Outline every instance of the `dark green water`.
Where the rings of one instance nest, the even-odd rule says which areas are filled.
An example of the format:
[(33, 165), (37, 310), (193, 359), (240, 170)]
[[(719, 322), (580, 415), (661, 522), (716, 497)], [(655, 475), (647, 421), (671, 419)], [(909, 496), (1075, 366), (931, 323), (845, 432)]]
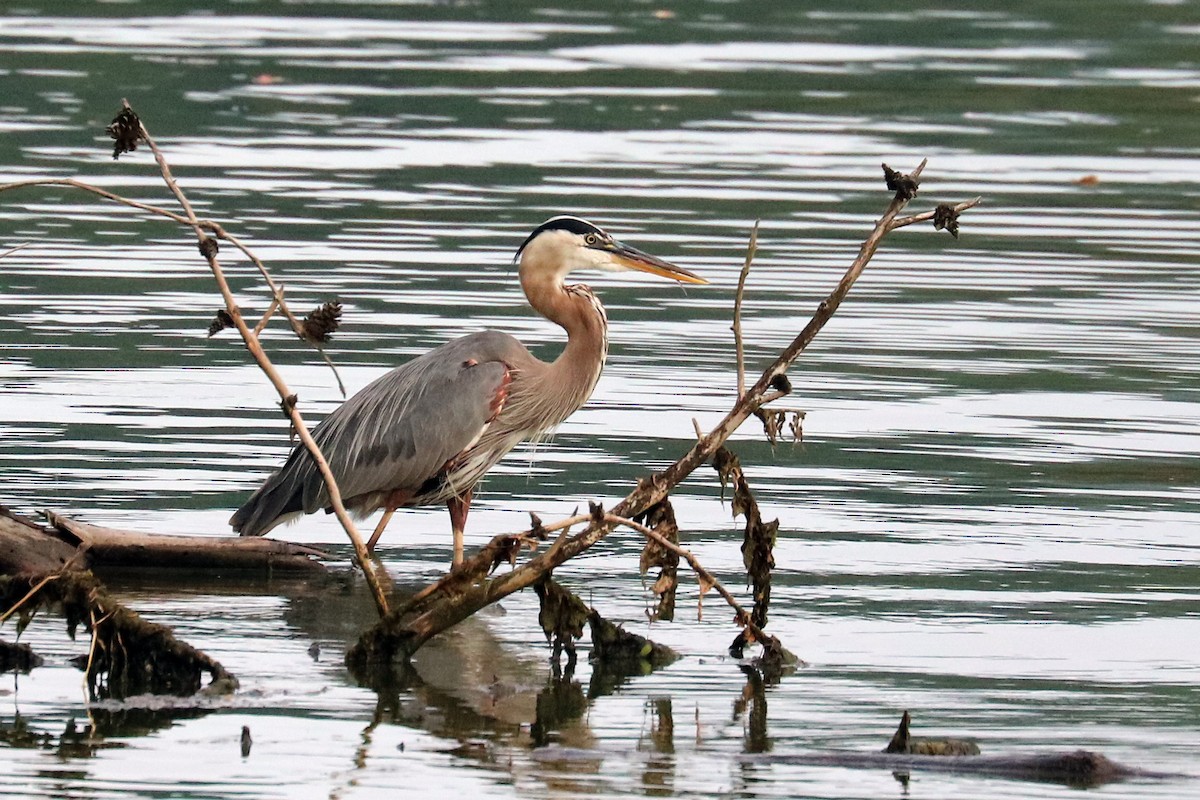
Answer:
[[(193, 202), (251, 244), (302, 310), (336, 295), (347, 312), (330, 352), (352, 391), (394, 364), (470, 329), (505, 328), (549, 358), (562, 336), (527, 309), (509, 259), (528, 231), (553, 213), (577, 213), (714, 281), (685, 290), (648, 278), (587, 276), (609, 309), (611, 355), (594, 398), (545, 445), (515, 453), (487, 479), (472, 515), (468, 544), (524, 527), (528, 510), (552, 520), (593, 498), (612, 504), (649, 468), (670, 462), (730, 405), (735, 380), (728, 318), (750, 223), (762, 219), (760, 250), (745, 307), (750, 364), (762, 364), (803, 326), (886, 204), (879, 162), (906, 170), (930, 158), (916, 209), (981, 195), (958, 240), (924, 227), (893, 233), (841, 311), (791, 372), (795, 404), (808, 410), (803, 445), (771, 448), (750, 425), (734, 440), (766, 515), (781, 521), (770, 629), (812, 666), (759, 692), (724, 653), (734, 631), (711, 597), (695, 620), (695, 584), (688, 578), (678, 619), (649, 632), (686, 655), (672, 667), (602, 691), (581, 663), (576, 684), (550, 685), (534, 596), (516, 596), (423, 652), (419, 684), (383, 693), (357, 687), (341, 667), (342, 650), (373, 617), (363, 596), (291, 583), (252, 587), (215, 579), (182, 593), (161, 581), (120, 586), (123, 598), (225, 663), (245, 688), (207, 713), (87, 706), (59, 620), (39, 618), (24, 635), (49, 664), (0, 684), (0, 723), (58, 735), (70, 719), (91, 720), (109, 748), (65, 754), (0, 744), (0, 796), (370, 797), (416, 789), (438, 796), (1077, 797), (1070, 788), (917, 772), (907, 789), (888, 772), (752, 762), (741, 756), (880, 749), (905, 708), (921, 731), (975, 736), (986, 754), (1087, 747), (1134, 766), (1193, 773), (1200, 744), (1200, 434), (1200, 145), (1200, 13), (1191, 2), (811, 3), (325, 3), (223, 2), (180, 16), (182, 4), (21, 1), (0, 10), (0, 181), (73, 176), (152, 203), (171, 204), (147, 153), (111, 160), (103, 129), (127, 96), (160, 142)], [(169, 532), (223, 533), (228, 515), (286, 453), (288, 439), (269, 387), (227, 336), (204, 336), (218, 300), (188, 232), (61, 189), (0, 194), (0, 252), (29, 243), (0, 262), (0, 501), (25, 512), (52, 506), (96, 523)], [(621, 532), (559, 577), (609, 616), (646, 633), (637, 537)], [(687, 546), (741, 594), (740, 526), (721, 505), (715, 475), (702, 469), (674, 495)], [(383, 541), (381, 557), (399, 583), (414, 586), (444, 570), (451, 542), (443, 510), (408, 512)], [(314, 420), (341, 401), (329, 371), (279, 328), (271, 351)], [(1194, 781), (1109, 785), (1103, 797), (1190, 797)], [(340, 545), (341, 530), (323, 514), (277, 533), (300, 542)], [(224, 254), (243, 306), (262, 309), (251, 268)], [(255, 735), (250, 757), (238, 754), (243, 724)]]

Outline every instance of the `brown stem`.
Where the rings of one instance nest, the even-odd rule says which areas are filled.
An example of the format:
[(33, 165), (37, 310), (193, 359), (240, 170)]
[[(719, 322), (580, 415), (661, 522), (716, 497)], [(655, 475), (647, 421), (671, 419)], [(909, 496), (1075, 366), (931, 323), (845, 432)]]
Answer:
[(279, 305), (277, 298), (273, 298), (271, 302), (258, 323), (253, 329), (253, 333), (257, 338), (265, 328), (271, 318)]
[(294, 402), (289, 402), (292, 393), (264, 351), (257, 337), (244, 320), (217, 259), (217, 246), (205, 232), (190, 203), (174, 178), (166, 160), (142, 122), (142, 137), (153, 153), (164, 180), (183, 208), (189, 225), (197, 236), (201, 252), (207, 260), (226, 305), (226, 309), (253, 358), (284, 401), (284, 406), (297, 434), (314, 461), (325, 482), (331, 507), (353, 545), (358, 562), (371, 589), (373, 598), (381, 617), (388, 613), (388, 602), (380, 580), (365, 544), (343, 504), (340, 491), (327, 461), (309, 431)]
[(735, 297), (731, 329), (734, 335), (737, 376), (737, 390), (739, 399), (745, 394), (745, 362), (741, 318), (742, 305), (746, 282), (751, 268), (753, 259), (756, 253), (759, 222), (757, 219), (752, 228), (743, 267), (740, 273)]
[[(185, 216), (157, 206), (133, 200), (93, 185), (71, 178), (37, 179), (4, 184), (0, 184), (0, 192), (34, 186), (65, 186), (78, 189), (127, 206), (166, 218), (181, 225), (193, 227), (192, 220)], [(210, 232), (219, 239), (231, 243), (253, 264), (265, 281), (276, 303), (298, 337), (308, 341), (303, 334), (303, 323), (294, 314), (284, 300), (282, 287), (276, 284), (263, 262), (242, 242), (235, 236), (229, 233), (217, 222), (205, 219), (196, 219), (196, 223), (202, 230)], [(346, 391), (337, 369), (319, 345), (313, 344), (333, 372), (341, 394), (345, 397)], [(22, 244), (0, 255), (2, 258), (26, 246)]]
[(1, 253), (0, 254), (0, 259), (7, 257), (27, 247), (29, 243), (27, 242), (15, 246)]
[[(934, 210), (897, 219), (895, 219), (888, 230), (893, 230), (915, 224), (932, 220), (937, 212)], [(961, 213), (961, 212), (979, 205), (982, 201), (982, 197), (977, 197), (971, 200), (956, 204), (952, 208), (955, 214)]]
[(718, 592), (735, 612), (735, 617), (739, 625), (750, 627), (757, 637), (761, 632), (751, 621), (751, 616), (713, 574), (703, 567), (691, 552), (668, 539), (652, 529), (630, 519), (610, 514), (604, 514), (605, 521), (627, 527), (642, 534), (666, 549), (685, 559), (702, 582), (708, 584)]
[[(430, 593), (431, 600), (415, 616), (397, 612), (384, 617), (347, 652), (346, 661), (353, 668), (360, 668), (369, 663), (409, 657), (431, 637), (449, 628), (484, 607), (533, 584), (560, 565), (583, 552), (609, 534), (616, 524), (605, 518), (591, 518), (586, 527), (549, 551), (543, 552), (513, 570), (489, 579), (479, 575), (477, 580), (455, 582), (452, 591)], [(702, 464), (707, 462), (724, 442), (760, 406), (776, 377), (783, 375), (837, 310), (909, 199), (897, 193), (861, 247), (859, 253), (829, 296), (821, 302), (810, 321), (716, 426), (681, 457), (661, 473), (640, 480), (638, 486), (610, 511), (612, 517), (633, 518), (665, 498), (669, 492)], [(926, 164), (924, 159), (910, 176), (915, 182)], [(494, 547), (503, 537), (496, 537), (487, 547)]]

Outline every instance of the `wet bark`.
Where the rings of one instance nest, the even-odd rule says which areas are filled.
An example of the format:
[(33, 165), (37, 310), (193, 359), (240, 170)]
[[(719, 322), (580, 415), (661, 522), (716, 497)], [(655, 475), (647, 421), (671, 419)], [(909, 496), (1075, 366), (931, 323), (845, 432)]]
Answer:
[(293, 544), (254, 537), (181, 536), (120, 530), (83, 523), (49, 511), (50, 526), (43, 526), (0, 505), (0, 575), (48, 574), (61, 570), (69, 564), (71, 569), (140, 568), (172, 568), (307, 572), (324, 571), (324, 566), (318, 561), (319, 551)]

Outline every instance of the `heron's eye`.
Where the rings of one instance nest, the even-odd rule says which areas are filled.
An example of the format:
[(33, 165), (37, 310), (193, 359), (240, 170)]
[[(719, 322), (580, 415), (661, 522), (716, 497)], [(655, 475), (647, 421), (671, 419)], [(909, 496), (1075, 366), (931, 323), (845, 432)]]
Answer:
[(590, 247), (593, 247), (597, 245), (599, 241), (598, 237), (594, 233), (589, 233), (584, 236), (585, 244)]

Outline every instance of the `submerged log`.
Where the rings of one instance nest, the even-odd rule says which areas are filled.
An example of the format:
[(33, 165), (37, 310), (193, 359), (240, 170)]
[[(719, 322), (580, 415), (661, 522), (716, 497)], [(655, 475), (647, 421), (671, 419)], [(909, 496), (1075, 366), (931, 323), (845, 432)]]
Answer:
[(211, 693), (229, 693), (237, 688), (237, 680), (219, 662), (183, 641), (178, 640), (167, 626), (147, 621), (109, 596), (103, 585), (90, 572), (67, 568), (44, 576), (0, 576), (0, 613), (6, 616), (19, 611), (28, 619), (40, 608), (53, 607), (62, 611), (70, 638), (74, 638), (80, 625), (90, 634), (90, 646), (86, 655), (79, 657), (78, 664), (86, 673), (91, 699), (119, 699), (142, 693), (189, 695), (201, 690), (203, 673), (209, 673), (211, 680), (205, 691)]
[(978, 756), (981, 751), (975, 742), (963, 739), (947, 738), (915, 737), (910, 733), (911, 715), (906, 709), (896, 731), (883, 752), (933, 756)]
[(1085, 750), (1060, 752), (947, 758), (943, 756), (879, 752), (833, 752), (802, 754), (750, 754), (739, 756), (737, 760), (747, 763), (777, 764), (801, 766), (828, 766), (855, 769), (885, 769), (897, 774), (921, 771), (1059, 784), (1077, 788), (1091, 788), (1118, 781), (1135, 779), (1150, 780), (1168, 780), (1191, 777), (1186, 775), (1145, 770), (1120, 764), (1099, 753)]
[(322, 571), (325, 567), (316, 559), (325, 555), (321, 551), (299, 545), (255, 537), (217, 536), (182, 536), (128, 531), (87, 524), (53, 512), (46, 512), (52, 526), (43, 526), (0, 505), (0, 574), (48, 574), (62, 569), (68, 564), (80, 570), (93, 569), (139, 567), (276, 571)]

